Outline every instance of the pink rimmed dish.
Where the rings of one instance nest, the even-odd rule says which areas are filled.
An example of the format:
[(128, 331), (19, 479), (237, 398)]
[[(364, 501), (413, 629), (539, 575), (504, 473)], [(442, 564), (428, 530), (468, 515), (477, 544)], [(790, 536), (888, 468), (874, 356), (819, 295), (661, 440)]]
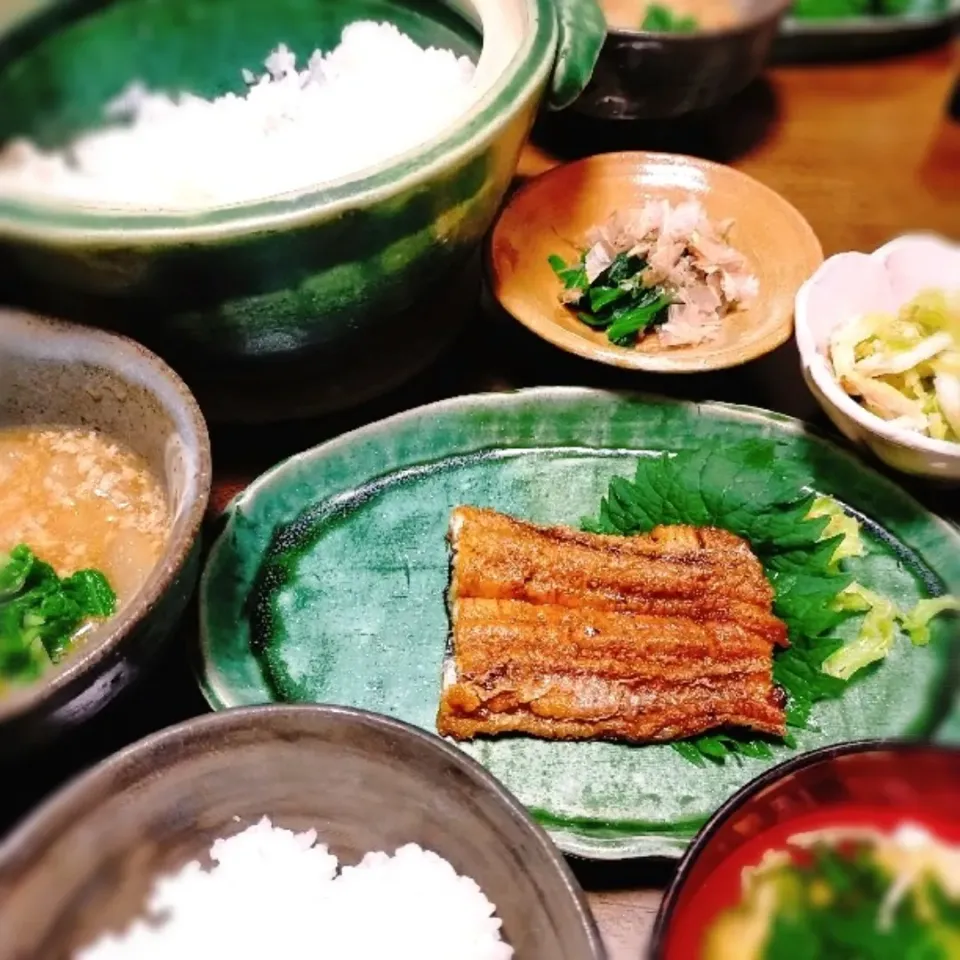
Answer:
[(908, 429), (894, 425), (871, 413), (845, 392), (834, 376), (827, 353), (830, 335), (838, 325), (860, 315), (875, 313), (895, 313), (920, 293), (929, 289), (960, 290), (960, 244), (932, 234), (911, 234), (895, 239), (871, 254), (848, 252), (829, 257), (798, 291), (795, 310), (795, 335), (806, 383), (836, 427), (853, 442), (868, 447), (879, 460), (904, 473), (952, 483), (960, 483), (960, 443), (934, 439)]

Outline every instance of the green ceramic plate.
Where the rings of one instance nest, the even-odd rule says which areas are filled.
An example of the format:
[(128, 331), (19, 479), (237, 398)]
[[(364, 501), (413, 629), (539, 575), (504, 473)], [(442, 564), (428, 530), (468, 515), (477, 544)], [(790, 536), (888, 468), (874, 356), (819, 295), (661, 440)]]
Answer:
[[(802, 424), (767, 412), (718, 404), (692, 404), (579, 389), (549, 388), (460, 398), (421, 408), (372, 425), (294, 457), (265, 474), (235, 501), (209, 559), (201, 589), (202, 687), (214, 708), (283, 700), (335, 703), (371, 709), (433, 730), (448, 624), (445, 603), (449, 559), (445, 536), (450, 510), (459, 503), (486, 505), (535, 521), (576, 525), (585, 514), (594, 514), (612, 476), (633, 474), (637, 457), (649, 452), (764, 438), (807, 467), (812, 487), (836, 496), (866, 520), (869, 549), (856, 571), (859, 581), (908, 603), (960, 575), (960, 534), (851, 455), (808, 432)], [(667, 746), (549, 742), (519, 737), (471, 744), (465, 747), (536, 813), (565, 851), (594, 858), (681, 854), (696, 830), (727, 797), (773, 762), (750, 759), (700, 770)], [(913, 648), (904, 640), (881, 667), (850, 686), (842, 699), (817, 705), (814, 728), (798, 736), (801, 751), (857, 738), (941, 734), (949, 720), (951, 684), (949, 628), (940, 623), (930, 647)], [(796, 753), (784, 747), (775, 749), (778, 762)]]

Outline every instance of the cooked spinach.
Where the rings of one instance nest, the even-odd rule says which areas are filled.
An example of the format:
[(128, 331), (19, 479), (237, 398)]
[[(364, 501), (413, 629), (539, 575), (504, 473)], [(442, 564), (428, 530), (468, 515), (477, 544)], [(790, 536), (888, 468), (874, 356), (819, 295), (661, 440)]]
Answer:
[(666, 320), (671, 298), (661, 286), (645, 286), (641, 278), (647, 263), (641, 258), (622, 253), (591, 283), (587, 278), (584, 256), (570, 265), (557, 255), (549, 257), (549, 263), (567, 291), (575, 291), (580, 296), (569, 304), (580, 321), (594, 329), (605, 330), (610, 341), (620, 346), (632, 346), (645, 331)]
[(77, 629), (85, 620), (109, 618), (116, 611), (116, 596), (106, 577), (97, 570), (81, 570), (66, 578), (60, 578), (51, 566), (38, 558), (28, 546), (21, 544), (0, 560), (0, 680), (28, 681), (37, 677), (48, 664), (58, 662), (66, 652)]

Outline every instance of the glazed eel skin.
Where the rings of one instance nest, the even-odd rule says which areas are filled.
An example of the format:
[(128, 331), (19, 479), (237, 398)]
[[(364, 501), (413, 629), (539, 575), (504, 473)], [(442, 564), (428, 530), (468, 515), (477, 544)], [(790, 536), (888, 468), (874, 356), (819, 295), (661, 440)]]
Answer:
[(783, 692), (772, 683), (773, 646), (788, 644), (786, 626), (772, 613), (773, 591), (748, 543), (724, 530), (666, 525), (640, 537), (598, 536), (560, 527), (540, 527), (489, 510), (465, 506), (454, 509), (449, 534), (453, 555), (449, 598), (453, 654), (446, 664), (437, 727), (440, 734), (462, 740), (484, 735), (520, 733), (548, 739), (614, 739), (648, 742), (685, 738), (720, 727), (743, 727), (778, 736), (786, 734)]

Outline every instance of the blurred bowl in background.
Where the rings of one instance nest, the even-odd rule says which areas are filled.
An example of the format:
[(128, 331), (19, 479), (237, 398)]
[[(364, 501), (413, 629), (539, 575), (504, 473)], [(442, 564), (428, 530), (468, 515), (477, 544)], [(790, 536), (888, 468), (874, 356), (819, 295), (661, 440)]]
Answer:
[(809, 3), (810, 8), (828, 9), (827, 15), (800, 17), (789, 15), (785, 18), (773, 49), (773, 58), (778, 64), (793, 63), (833, 63), (903, 55), (950, 42), (960, 25), (960, 0), (899, 0), (880, 4), (889, 11), (884, 14), (844, 14), (842, 7), (839, 15), (829, 16), (829, 8)]
[[(572, 108), (577, 112), (601, 119), (616, 120), (668, 119), (709, 108), (732, 98), (763, 71), (783, 18), (792, 0), (732, 0), (738, 19), (728, 26), (687, 33), (654, 33), (640, 29), (648, 3), (644, 0), (604, 0), (601, 7), (636, 8), (636, 29), (610, 26), (591, 80)], [(623, 22), (620, 16), (614, 22)]]

